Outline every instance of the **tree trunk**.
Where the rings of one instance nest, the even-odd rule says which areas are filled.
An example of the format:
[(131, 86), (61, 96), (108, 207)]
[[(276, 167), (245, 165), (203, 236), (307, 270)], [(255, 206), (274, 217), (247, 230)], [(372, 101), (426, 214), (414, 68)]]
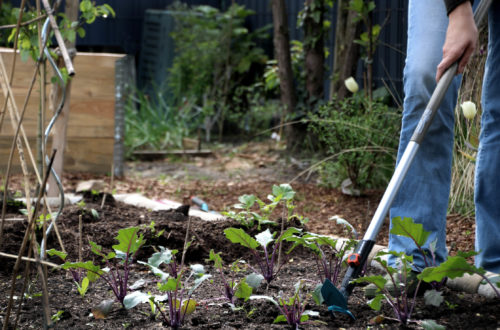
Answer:
[(359, 34), (359, 32), (361, 25), (353, 20), (357, 14), (347, 9), (348, 0), (337, 0), (337, 16), (335, 36), (335, 42), (333, 58), (333, 64), (332, 77), (330, 85), (330, 99), (336, 94), (340, 100), (346, 96), (346, 88), (344, 84), (344, 80), (355, 75), (357, 67), (356, 65), (359, 58), (359, 46), (353, 42)]
[[(57, 151), (53, 164), (53, 169), (61, 179), (63, 171), (64, 159), (64, 153), (66, 146), (67, 124), (68, 126), (70, 106), (69, 108), (71, 89), (71, 80), (68, 80), (66, 87), (66, 99), (62, 110), (53, 128), (52, 143), (52, 149), (56, 149)], [(65, 6), (65, 14), (71, 22), (78, 20), (79, 0), (67, 0)], [(54, 111), (59, 103), (62, 92), (60, 85), (56, 83), (52, 85), (52, 107)], [(47, 194), (52, 197), (57, 197), (59, 193), (54, 177), (50, 175), (49, 182), (49, 188)], [(70, 54), (76, 55), (75, 43), (73, 42), (66, 41), (66, 46)], [(61, 66), (64, 66), (64, 62), (61, 60)]]
[[(308, 103), (312, 105), (319, 99), (323, 98), (324, 92), (324, 62), (325, 58), (324, 49), (324, 34), (323, 32), (324, 14), (326, 6), (324, 0), (306, 0), (306, 16), (304, 22), (304, 41), (306, 80), (306, 87), (308, 94)], [(310, 9), (313, 3), (316, 5), (314, 9)], [(315, 14), (320, 12), (320, 17)]]
[[(296, 94), (294, 85), (290, 49), (289, 31), (288, 27), (286, 6), (284, 0), (271, 0), (272, 8), (274, 31), (274, 38), (273, 38), (275, 54), (278, 64), (278, 68), (280, 84), (281, 101), (284, 107), (284, 118), (291, 120), (295, 111), (296, 103)], [(294, 129), (292, 125), (287, 125), (285, 128), (285, 136), (287, 143), (287, 148), (290, 149), (295, 144), (294, 137)]]

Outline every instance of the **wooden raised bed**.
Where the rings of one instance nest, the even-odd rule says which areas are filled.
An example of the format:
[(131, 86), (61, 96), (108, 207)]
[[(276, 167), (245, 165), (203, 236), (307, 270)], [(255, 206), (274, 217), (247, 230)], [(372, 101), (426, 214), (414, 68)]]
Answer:
[[(113, 162), (115, 93), (115, 61), (124, 56), (117, 54), (93, 53), (78, 53), (74, 60), (76, 74), (73, 79), (70, 102), (70, 113), (67, 134), (67, 142), (64, 161), (64, 171), (73, 172), (109, 173)], [(16, 100), (17, 106), (21, 111), (34, 71), (34, 63), (31, 59), (23, 63), (18, 55), (16, 62), (16, 69), (12, 88)], [(25, 131), (29, 139), (32, 152), (36, 153), (37, 118), (40, 101), (40, 84), (38, 80), (30, 98), (23, 123)], [(8, 113), (0, 131), (0, 173), (5, 173), (14, 133)], [(0, 48), (0, 54), (3, 58), (7, 71), (11, 71), (13, 55), (11, 49)], [(51, 67), (47, 65), (47, 93), (50, 93), (50, 78), (54, 75)], [(14, 172), (20, 172), (19, 159), (16, 151)], [(45, 128), (53, 114), (48, 109)], [(0, 91), (0, 103), (3, 107), (5, 100), (4, 95)]]

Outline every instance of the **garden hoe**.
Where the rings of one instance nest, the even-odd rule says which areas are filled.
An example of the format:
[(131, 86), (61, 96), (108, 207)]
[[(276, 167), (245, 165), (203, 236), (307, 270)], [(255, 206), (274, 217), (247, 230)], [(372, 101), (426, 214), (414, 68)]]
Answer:
[[(403, 181), (436, 112), (458, 69), (458, 61), (448, 68), (439, 81), (422, 115), (410, 141), (407, 146), (399, 162), (377, 209), (363, 238), (358, 244), (354, 252), (347, 257), (348, 268), (342, 282), (340, 289), (337, 289), (330, 280), (326, 279), (322, 287), (321, 292), (324, 300), (333, 316), (336, 311), (348, 315), (354, 319), (353, 314), (347, 309), (347, 299), (356, 285), (350, 281), (359, 277), (364, 267), (368, 257), (375, 243), (376, 237), (380, 230), (391, 205)], [(474, 17), (477, 27), (485, 16), (492, 1), (493, 0), (482, 0), (474, 12)]]

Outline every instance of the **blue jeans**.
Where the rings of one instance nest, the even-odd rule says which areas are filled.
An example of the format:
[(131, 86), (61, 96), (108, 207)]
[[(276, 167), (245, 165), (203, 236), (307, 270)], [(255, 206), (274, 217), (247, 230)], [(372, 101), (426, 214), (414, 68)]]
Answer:
[[(458, 75), (450, 87), (424, 139), (404, 181), (390, 209), (390, 217), (411, 217), (415, 222), (423, 224), (424, 229), (432, 232), (424, 248), (428, 253), (430, 243), (436, 241), (436, 262), (440, 263), (447, 259), (446, 238), (446, 216), (449, 199), (454, 136), (454, 112), (460, 80)], [(476, 265), (500, 274), (500, 38), (500, 2), (494, 1), (489, 13), (490, 36), (482, 96), (482, 110), (480, 144), (476, 162), (475, 192), (476, 214), (476, 249), (479, 253), (475, 260)], [(404, 72), (404, 82), (405, 98), (399, 149), (398, 154), (398, 161), (407, 145), (436, 85), (435, 78), (436, 68), (442, 57), (442, 47), (445, 39), (448, 20), (443, 1), (437, 0), (409, 0), (407, 57)], [(425, 268), (424, 259), (413, 242), (406, 238), (390, 234), (389, 250), (402, 251), (413, 256), (417, 268)], [(395, 267), (395, 257), (389, 257), (389, 264)]]

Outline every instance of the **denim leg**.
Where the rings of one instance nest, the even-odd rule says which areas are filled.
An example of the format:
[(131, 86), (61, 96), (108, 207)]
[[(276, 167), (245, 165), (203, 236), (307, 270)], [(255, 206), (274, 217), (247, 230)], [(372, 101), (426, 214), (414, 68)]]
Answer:
[(480, 266), (493, 272), (500, 273), (500, 141), (500, 23), (500, 5), (499, 1), (494, 1), (489, 13), (489, 28), (488, 55), (483, 83), (482, 98), (482, 107), (483, 111), (481, 122), (480, 144), (477, 158), (475, 184), (476, 222), (476, 250), (481, 253), (475, 259), (476, 266)]
[[(446, 216), (450, 190), (453, 141), (454, 112), (459, 84), (459, 77), (456, 77), (448, 91), (420, 147), (405, 179), (390, 209), (390, 217), (411, 217), (415, 222), (423, 224), (424, 229), (432, 233), (424, 249), (428, 250), (430, 242), (437, 240), (436, 260), (439, 264), (447, 258), (446, 241)], [(409, 0), (407, 57), (404, 72), (404, 89), (405, 93), (401, 135), (398, 153), (398, 162), (406, 147), (436, 85), (435, 78), (436, 68), (442, 57), (442, 47), (444, 43), (448, 21), (443, 1), (429, 0)], [(388, 249), (413, 255), (416, 268), (425, 267), (424, 260), (414, 243), (409, 239), (395, 235), (390, 235)], [(389, 257), (389, 265), (396, 266), (394, 257)]]

